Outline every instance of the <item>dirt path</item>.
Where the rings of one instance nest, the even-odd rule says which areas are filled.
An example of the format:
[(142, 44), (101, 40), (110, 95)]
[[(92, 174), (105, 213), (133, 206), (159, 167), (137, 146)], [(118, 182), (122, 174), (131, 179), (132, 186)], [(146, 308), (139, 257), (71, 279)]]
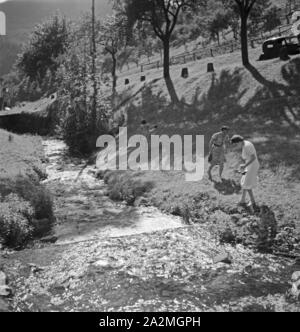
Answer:
[[(67, 158), (64, 152), (65, 146), (61, 141), (45, 141), (45, 148), (49, 160), (47, 186), (55, 193), (58, 224), (55, 230), (58, 240), (57, 244), (47, 245), (38, 244), (34, 247), (23, 251), (2, 254), (1, 263), (9, 279), (9, 284), (13, 291), (13, 296), (10, 301), (11, 309), (15, 311), (244, 311), (300, 311), (299, 303), (287, 302), (285, 295), (290, 287), (289, 281), (292, 273), (299, 268), (292, 261), (256, 253), (239, 245), (235, 247), (228, 245), (221, 246), (203, 224), (196, 227), (184, 226), (179, 219), (164, 215), (155, 209), (130, 208), (124, 205), (113, 202), (107, 198), (105, 185), (94, 178), (92, 168), (87, 168), (77, 182), (75, 180), (85, 161)], [(215, 262), (216, 255), (227, 253), (231, 258), (228, 263)]]

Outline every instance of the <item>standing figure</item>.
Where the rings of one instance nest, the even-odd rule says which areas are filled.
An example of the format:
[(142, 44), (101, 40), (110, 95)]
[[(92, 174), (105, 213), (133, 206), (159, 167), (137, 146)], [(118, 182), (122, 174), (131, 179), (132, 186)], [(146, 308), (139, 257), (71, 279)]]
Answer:
[(228, 133), (229, 133), (229, 129), (227, 126), (223, 126), (220, 132), (216, 133), (213, 135), (209, 144), (209, 160), (210, 166), (208, 171), (208, 175), (211, 182), (212, 181), (212, 177), (211, 172), (214, 167), (218, 165), (219, 167), (219, 174), (221, 181), (224, 168), (224, 164), (226, 161), (225, 155), (226, 153), (226, 147), (229, 142), (229, 138)]
[(235, 145), (237, 149), (242, 150), (242, 159), (244, 160), (244, 164), (240, 165), (239, 173), (243, 174), (241, 181), (242, 191), (242, 197), (239, 203), (241, 205), (246, 205), (246, 196), (248, 192), (251, 202), (249, 206), (256, 207), (255, 197), (254, 199), (253, 189), (257, 186), (258, 182), (258, 173), (260, 166), (257, 156), (256, 150), (254, 146), (251, 142), (244, 140), (244, 138), (238, 135), (234, 135), (231, 140), (231, 143)]

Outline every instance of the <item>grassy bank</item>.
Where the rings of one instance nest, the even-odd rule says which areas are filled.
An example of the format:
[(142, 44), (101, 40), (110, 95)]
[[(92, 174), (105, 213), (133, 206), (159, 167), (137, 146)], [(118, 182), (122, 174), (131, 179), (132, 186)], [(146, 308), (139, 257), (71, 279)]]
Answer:
[(39, 137), (19, 136), (0, 129), (0, 242), (6, 246), (19, 247), (23, 245), (35, 237), (47, 234), (51, 229), (53, 221), (52, 201), (50, 196), (46, 189), (39, 183), (46, 175), (43, 164), (44, 154), (41, 140)]
[[(277, 59), (266, 62), (258, 62), (246, 69), (239, 65), (239, 53), (215, 58), (216, 72), (212, 74), (206, 73), (203, 61), (190, 65), (190, 77), (186, 80), (174, 78), (179, 74), (180, 68), (175, 66), (172, 72), (175, 87), (182, 101), (180, 107), (174, 107), (168, 99), (163, 80), (154, 78), (160, 73), (153, 71), (146, 73), (153, 81), (147, 83), (140, 93), (134, 94), (140, 83), (133, 84), (125, 91), (121, 86), (119, 92), (129, 96), (132, 92), (133, 96), (121, 110), (127, 114), (129, 136), (141, 132), (141, 121), (146, 120), (155, 135), (205, 135), (206, 171), (208, 167), (207, 159), (208, 143), (212, 134), (225, 124), (231, 126), (231, 135), (238, 133), (254, 143), (261, 163), (260, 182), (255, 194), (262, 209), (253, 216), (250, 212), (238, 209), (236, 205), (239, 200), (240, 190), (240, 179), (234, 171), (240, 163), (239, 155), (231, 151), (228, 155), (224, 176), (226, 181), (221, 182), (215, 169), (213, 184), (205, 177), (200, 183), (186, 183), (183, 172), (110, 172), (105, 174), (105, 179), (109, 186), (112, 198), (124, 199), (129, 203), (154, 205), (167, 212), (180, 215), (187, 221), (200, 222), (209, 221), (212, 226), (217, 225), (215, 231), (224, 235), (227, 241), (249, 243), (260, 247), (264, 241), (265, 247), (283, 251), (299, 250), (298, 242), (300, 231), (300, 202), (299, 193), (300, 189), (299, 150), (300, 139), (299, 122), (299, 103), (300, 59), (298, 55), (286, 63)], [(138, 82), (137, 77), (132, 76), (129, 81)], [(253, 56), (257, 57), (260, 51), (255, 49)]]

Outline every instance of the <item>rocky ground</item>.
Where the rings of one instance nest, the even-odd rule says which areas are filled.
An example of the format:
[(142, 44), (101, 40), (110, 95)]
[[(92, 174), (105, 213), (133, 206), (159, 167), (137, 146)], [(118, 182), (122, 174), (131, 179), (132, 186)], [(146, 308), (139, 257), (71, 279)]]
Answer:
[(32, 248), (18, 252), (0, 251), (0, 298), (0, 310), (27, 311), (300, 311), (300, 305), (293, 294), (297, 296), (298, 274), (294, 274), (294, 286), (292, 294), (292, 274), (300, 270), (300, 265), (295, 260), (257, 253), (240, 245), (233, 246), (228, 244), (221, 245), (205, 225), (185, 225), (176, 217), (165, 215), (153, 208), (134, 208), (112, 202), (106, 195), (106, 186), (95, 179), (92, 168), (88, 168), (81, 172), (83, 161), (72, 159), (72, 163), (64, 154), (64, 145), (58, 141), (45, 142), (49, 165), (47, 184), (56, 197), (56, 213), (58, 220), (54, 235), (43, 242), (35, 243)]

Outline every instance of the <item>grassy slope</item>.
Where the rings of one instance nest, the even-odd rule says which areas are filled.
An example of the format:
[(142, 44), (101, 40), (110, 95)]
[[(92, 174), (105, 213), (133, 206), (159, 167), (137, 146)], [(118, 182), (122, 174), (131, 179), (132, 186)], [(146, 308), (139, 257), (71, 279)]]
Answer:
[[(161, 70), (153, 70), (146, 73), (148, 83), (144, 88), (139, 81), (140, 73), (121, 76), (119, 80), (119, 92), (123, 99), (132, 97), (121, 110), (128, 112), (128, 127), (131, 134), (140, 132), (140, 121), (145, 118), (151, 125), (159, 125), (156, 134), (179, 134), (183, 135), (192, 134), (205, 135), (206, 154), (210, 136), (224, 124), (230, 125), (233, 134), (238, 132), (255, 143), (262, 166), (260, 174), (260, 185), (256, 192), (259, 203), (267, 204), (275, 213), (280, 223), (285, 224), (291, 221), (296, 223), (299, 231), (300, 200), (299, 195), (300, 188), (299, 149), (300, 138), (299, 131), (286, 121), (286, 115), (295, 122), (289, 111), (299, 112), (299, 100), (292, 100), (285, 98), (291, 94), (295, 96), (299, 95), (300, 58), (296, 56), (288, 63), (282, 63), (277, 59), (266, 62), (255, 62), (260, 53), (260, 49), (251, 50), (251, 59), (256, 68), (249, 71), (241, 67), (239, 52), (225, 55), (212, 59), (205, 59), (188, 65), (190, 77), (186, 80), (180, 78), (181, 65), (172, 67), (172, 77), (180, 98), (184, 99), (190, 106), (175, 110), (169, 103), (164, 82), (161, 78)], [(183, 205), (191, 209), (194, 198), (206, 192), (211, 199), (209, 206), (215, 205), (224, 210), (234, 206), (238, 199), (238, 186), (239, 178), (233, 173), (239, 161), (236, 154), (230, 152), (224, 176), (229, 180), (223, 184), (219, 183), (216, 175), (213, 185), (206, 178), (198, 183), (186, 183), (182, 173), (150, 172), (127, 172), (126, 177), (143, 181), (151, 181), (153, 187), (147, 195), (151, 202), (167, 211), (174, 211), (174, 207)], [(216, 71), (214, 75), (206, 73), (206, 66), (209, 61), (214, 62)], [(125, 77), (129, 77), (131, 85), (124, 89), (123, 82)], [(143, 93), (137, 93), (141, 88)]]
[(43, 146), (42, 148), (41, 139), (36, 137), (22, 136), (15, 135), (8, 132), (4, 130), (0, 129), (0, 178), (3, 179), (10, 178), (12, 179), (20, 175), (37, 179), (38, 173), (41, 173), (43, 168), (41, 161), (44, 157)]
[[(44, 153), (42, 143), (40, 138), (32, 136), (21, 136), (12, 134), (4, 130), (0, 129), (0, 227), (0, 242), (6, 246), (15, 247), (20, 247), (33, 238), (42, 237), (48, 234), (51, 230), (53, 224), (54, 218), (52, 206), (53, 204), (51, 196), (47, 190), (40, 182), (45, 176), (45, 170), (43, 165)], [(25, 212), (29, 210), (25, 207), (30, 205), (30, 213)], [(9, 207), (6, 203), (13, 201)]]

